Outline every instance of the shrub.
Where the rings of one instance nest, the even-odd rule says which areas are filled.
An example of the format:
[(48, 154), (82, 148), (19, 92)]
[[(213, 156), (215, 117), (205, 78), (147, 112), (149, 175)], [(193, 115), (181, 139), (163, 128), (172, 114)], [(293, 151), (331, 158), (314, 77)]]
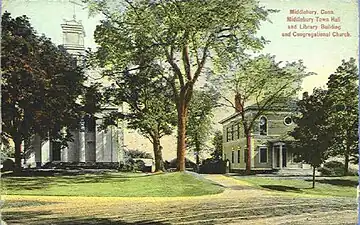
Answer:
[(138, 171), (144, 172), (145, 170), (145, 163), (141, 160), (137, 160), (134, 164), (133, 170)]
[(5, 160), (4, 160), (2, 164), (3, 164), (2, 172), (3, 171), (13, 171), (15, 167), (15, 164), (13, 160), (11, 159), (7, 159)]
[(328, 161), (330, 162), (326, 162), (323, 167), (318, 169), (322, 176), (344, 176), (344, 163), (336, 161)]
[(221, 160), (213, 159), (206, 159), (205, 161), (204, 159), (202, 166), (201, 164), (199, 173), (214, 174), (222, 174), (226, 173), (226, 162)]

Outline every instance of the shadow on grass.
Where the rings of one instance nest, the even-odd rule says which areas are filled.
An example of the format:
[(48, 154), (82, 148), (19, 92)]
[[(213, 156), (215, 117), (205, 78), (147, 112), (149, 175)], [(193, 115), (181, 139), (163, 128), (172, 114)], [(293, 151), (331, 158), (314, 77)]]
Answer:
[[(348, 187), (357, 187), (358, 183), (358, 181), (351, 180), (345, 179), (325, 179), (323, 180), (316, 180), (316, 183), (318, 183), (334, 185)], [(308, 179), (304, 181), (312, 182), (312, 180)]]
[(302, 193), (303, 191), (299, 188), (289, 186), (277, 185), (259, 185), (263, 188), (264, 188), (277, 191), (286, 192), (293, 192)]
[(122, 183), (127, 182), (133, 179), (140, 179), (152, 176), (163, 175), (163, 173), (147, 174), (142, 174), (137, 176), (133, 176), (124, 174), (120, 174), (105, 172), (100, 170), (96, 171), (87, 171), (73, 170), (69, 171), (63, 170), (52, 170), (48, 171), (34, 170), (25, 170), (20, 173), (10, 173), (2, 177), (6, 187), (9, 191), (14, 190), (37, 190), (47, 188), (52, 185), (57, 185), (59, 186), (75, 184), (98, 183)]
[(55, 176), (50, 173), (45, 174), (43, 173), (39, 173), (32, 176), (27, 173), (23, 174), (18, 174), (15, 176), (11, 176), (9, 175), (3, 178), (4, 184), (8, 190), (33, 190), (46, 188), (52, 185), (60, 185), (58, 186), (65, 185), (73, 184), (90, 183), (114, 183), (112, 182), (120, 183), (130, 181), (128, 180), (132, 179), (125, 176), (119, 176), (108, 174), (99, 174), (95, 176), (86, 176), (82, 174), (77, 174), (79, 175), (74, 174), (68, 175), (69, 174)]
[(155, 221), (145, 220), (130, 222), (115, 219), (111, 220), (107, 218), (75, 217), (63, 217), (60, 215), (53, 215), (52, 218), (44, 218), (44, 216), (48, 216), (52, 214), (50, 211), (32, 212), (21, 211), (19, 212), (4, 212), (2, 218), (2, 219), (9, 224), (18, 223), (24, 224), (22, 222), (26, 221), (26, 224), (31, 224), (46, 225), (50, 224), (55, 225), (96, 225), (94, 224), (101, 225), (169, 225), (170, 223)]

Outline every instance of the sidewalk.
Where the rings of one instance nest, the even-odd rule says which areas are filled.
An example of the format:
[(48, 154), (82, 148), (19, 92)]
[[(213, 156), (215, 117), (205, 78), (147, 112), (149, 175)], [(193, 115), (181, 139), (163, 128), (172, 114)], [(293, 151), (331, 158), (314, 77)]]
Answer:
[(204, 178), (220, 185), (226, 188), (228, 188), (234, 190), (257, 189), (254, 187), (249, 183), (245, 181), (238, 180), (234, 178), (229, 177), (224, 175), (216, 174), (206, 174), (202, 176), (204, 177)]

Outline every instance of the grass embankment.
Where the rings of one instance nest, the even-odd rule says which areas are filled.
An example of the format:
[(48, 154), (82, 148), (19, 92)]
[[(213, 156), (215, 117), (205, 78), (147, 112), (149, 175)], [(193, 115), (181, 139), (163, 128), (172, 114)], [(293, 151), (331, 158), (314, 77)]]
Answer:
[(340, 177), (332, 178), (334, 177), (316, 179), (315, 188), (312, 188), (312, 179), (311, 177), (303, 179), (298, 178), (296, 179), (283, 178), (261, 177), (247, 177), (236, 177), (240, 180), (245, 181), (255, 186), (262, 188), (283, 192), (295, 193), (302, 194), (321, 195), (343, 197), (356, 197), (357, 193), (357, 186), (359, 177), (355, 176), (344, 177)]
[(110, 173), (112, 174), (92, 175), (60, 176), (12, 177), (6, 177), (2, 178), (2, 194), (11, 195), (28, 195), (51, 196), (76, 196), (121, 197), (164, 197), (187, 196), (196, 196), (221, 193), (224, 189), (208, 181), (196, 178), (188, 174), (182, 173), (172, 173), (143, 175), (128, 173)]

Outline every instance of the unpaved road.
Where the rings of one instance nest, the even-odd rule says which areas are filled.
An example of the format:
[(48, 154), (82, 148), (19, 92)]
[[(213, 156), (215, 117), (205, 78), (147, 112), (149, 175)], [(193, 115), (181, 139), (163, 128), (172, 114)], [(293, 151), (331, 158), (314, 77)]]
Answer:
[(53, 224), (60, 225), (83, 224), (159, 224), (235, 224), (256, 225), (267, 224), (271, 225), (290, 224), (356, 224), (357, 215), (356, 210), (357, 205), (355, 199), (349, 198), (343, 198), (282, 194), (278, 192), (261, 190), (253, 188), (240, 181), (220, 175), (209, 175), (205, 177), (227, 188), (224, 192), (216, 195), (195, 197), (153, 198), (89, 197), (29, 196), (6, 196), (5, 201), (19, 200), (31, 202), (38, 202), (36, 206), (32, 205), (19, 207), (15, 206), (3, 209), (2, 216), (9, 224)]

